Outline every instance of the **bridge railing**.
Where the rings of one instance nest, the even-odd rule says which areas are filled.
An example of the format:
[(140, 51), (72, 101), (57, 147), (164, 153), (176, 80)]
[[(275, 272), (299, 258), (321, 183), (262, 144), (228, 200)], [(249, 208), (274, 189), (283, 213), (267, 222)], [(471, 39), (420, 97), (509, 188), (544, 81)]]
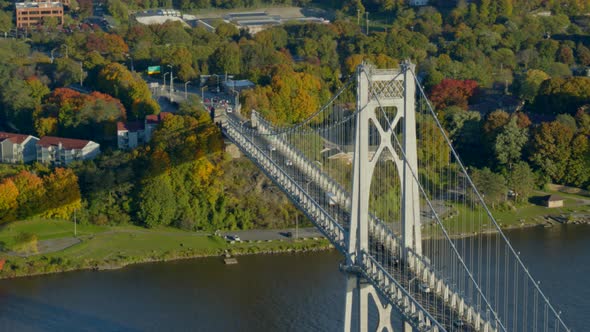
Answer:
[(341, 225), (308, 193), (286, 172), (278, 165), (259, 147), (246, 135), (241, 132), (236, 124), (231, 119), (227, 119), (222, 125), (225, 134), (229, 138), (246, 154), (276, 183), (284, 190), (288, 195), (316, 225), (323, 234), (341, 251), (345, 251), (347, 234)]
[[(246, 154), (260, 166), (263, 171), (285, 191), (288, 195), (336, 246), (342, 252), (346, 252), (346, 241), (334, 241), (333, 226), (325, 229), (325, 220), (330, 220), (339, 229), (345, 232), (342, 224), (340, 224), (293, 179), (265, 153), (265, 144), (272, 144), (282, 153), (292, 158), (293, 164), (303, 170), (307, 170), (307, 175), (316, 178), (324, 178), (324, 181), (316, 181), (324, 190), (332, 190), (336, 187), (342, 190), (340, 197), (344, 197), (349, 202), (351, 196), (338, 185), (327, 187), (327, 184), (335, 182), (300, 153), (291, 145), (278, 136), (272, 135), (273, 131), (272, 126), (262, 119), (258, 119), (257, 128), (265, 142), (262, 146), (243, 132), (243, 126), (230, 119), (223, 124), (226, 133)], [(411, 275), (431, 285), (435, 293), (442, 299), (468, 323), (478, 327), (486, 324), (486, 331), (493, 331), (492, 324), (483, 320), (481, 313), (472, 306), (461, 299), (458, 292), (433, 270), (427, 259), (410, 249), (410, 260), (408, 265), (411, 271)], [(369, 230), (371, 235), (380, 239), (387, 248), (393, 249), (398, 247), (400, 243), (398, 236), (386, 225), (377, 218), (371, 215), (369, 219)], [(408, 291), (387, 272), (385, 284), (401, 288), (401, 293)], [(416, 326), (431, 326), (424, 319), (429, 316), (426, 311), (418, 315), (422, 318), (415, 321)], [(382, 271), (388, 271), (380, 262), (372, 257), (373, 268), (377, 268)], [(374, 279), (375, 286), (384, 294), (388, 294), (386, 289), (382, 287), (384, 282)], [(415, 304), (406, 313), (413, 316), (418, 310)], [(388, 298), (388, 301), (400, 306), (396, 298)], [(414, 299), (405, 299), (406, 303), (419, 303)], [(340, 238), (348, 238), (347, 234)], [(293, 157), (298, 154), (301, 158)], [(402, 312), (407, 308), (401, 307)]]
[[(408, 247), (408, 266), (410, 275), (417, 278), (431, 287), (434, 293), (442, 299), (467, 323), (479, 329), (485, 325), (487, 331), (492, 331), (495, 324), (483, 319), (484, 314), (468, 301), (464, 300), (455, 286), (451, 284), (432, 266), (427, 258), (417, 253), (412, 249)], [(267, 143), (272, 145), (279, 151), (292, 160), (293, 164), (300, 169), (316, 182), (324, 191), (335, 193), (338, 198), (338, 203), (350, 211), (351, 195), (338, 183), (332, 179), (295, 147), (276, 134), (272, 124), (257, 114), (253, 113), (253, 122), (261, 136)], [(399, 248), (401, 244), (400, 237), (388, 226), (373, 214), (369, 214), (369, 234), (383, 243), (386, 248)], [(399, 251), (392, 254), (399, 257)], [(382, 264), (376, 260), (375, 264)], [(432, 213), (437, 213), (433, 209)]]

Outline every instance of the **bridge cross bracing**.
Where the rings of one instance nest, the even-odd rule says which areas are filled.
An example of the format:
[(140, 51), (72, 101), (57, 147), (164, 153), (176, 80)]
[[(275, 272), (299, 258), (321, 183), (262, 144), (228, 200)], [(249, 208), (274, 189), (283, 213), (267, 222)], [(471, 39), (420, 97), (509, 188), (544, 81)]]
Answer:
[[(344, 256), (341, 268), (348, 278), (345, 299), (344, 330), (367, 331), (370, 327), (380, 331), (393, 331), (395, 326), (407, 331), (569, 331), (560, 314), (550, 303), (504, 234), (472, 182), (418, 82), (412, 64), (404, 62), (400, 68), (384, 70), (362, 64), (325, 105), (302, 122), (286, 126), (275, 125), (253, 109), (248, 120), (236, 114), (227, 114), (222, 123), (223, 132), (271, 179), (318, 228)], [(369, 310), (376, 310), (377, 321), (370, 321)]]

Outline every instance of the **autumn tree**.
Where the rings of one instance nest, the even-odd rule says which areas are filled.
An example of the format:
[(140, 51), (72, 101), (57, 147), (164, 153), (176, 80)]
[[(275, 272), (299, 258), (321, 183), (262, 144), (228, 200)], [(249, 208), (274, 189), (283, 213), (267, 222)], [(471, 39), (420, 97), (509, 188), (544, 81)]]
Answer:
[(72, 214), (77, 210), (81, 208), (81, 197), (78, 182), (78, 178), (71, 169), (57, 168), (52, 173), (42, 178), (46, 192), (45, 195), (45, 201), (48, 207), (42, 214), (44, 217), (55, 218), (69, 219)]
[(478, 86), (477, 82), (470, 80), (443, 79), (441, 82), (433, 87), (430, 94), (430, 99), (437, 109), (444, 109), (450, 106), (457, 106), (467, 110), (468, 103), (469, 99), (473, 96), (476, 91)]
[(538, 167), (555, 182), (561, 183), (565, 180), (567, 169), (567, 165), (571, 157), (571, 144), (574, 134), (572, 130), (566, 126), (556, 121), (541, 124), (535, 131), (532, 136), (532, 152), (530, 158), (534, 165)]
[(18, 196), (19, 194), (18, 189), (14, 183), (11, 179), (6, 179), (0, 182), (0, 223), (4, 223), (12, 221), (17, 217), (16, 213), (18, 205)]
[(559, 77), (546, 80), (541, 84), (538, 95), (535, 99), (535, 111), (550, 114), (557, 114), (564, 113), (575, 114), (578, 108), (590, 100), (590, 77), (581, 77), (559, 78)]
[(121, 100), (128, 112), (127, 113), (130, 119), (142, 119), (149, 114), (156, 114), (160, 111), (159, 106), (153, 99), (147, 83), (135, 73), (132, 73), (119, 63), (111, 63), (104, 67), (98, 74), (96, 85), (102, 91)]
[(550, 76), (541, 70), (533, 69), (528, 71), (523, 79), (520, 83), (519, 89), (519, 93), (521, 97), (529, 102), (533, 101), (537, 95), (540, 87), (542, 83), (550, 78)]
[(46, 191), (42, 179), (33, 173), (23, 170), (11, 179), (17, 188), (19, 194), (17, 198), (18, 206), (18, 214), (19, 218), (26, 218), (42, 212), (46, 205), (44, 201)]

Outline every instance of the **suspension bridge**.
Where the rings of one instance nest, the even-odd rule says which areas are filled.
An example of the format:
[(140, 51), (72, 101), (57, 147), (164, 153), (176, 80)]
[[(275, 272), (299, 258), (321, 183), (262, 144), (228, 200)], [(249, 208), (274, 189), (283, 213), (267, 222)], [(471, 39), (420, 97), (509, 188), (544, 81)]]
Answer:
[(326, 104), (305, 120), (289, 126), (276, 126), (254, 110), (247, 121), (236, 114), (227, 114), (222, 121), (222, 130), (292, 201), (316, 226), (345, 257), (339, 268), (346, 274), (344, 331), (367, 331), (370, 325), (378, 331), (394, 331), (393, 326), (400, 326), (403, 331), (569, 331), (560, 313), (551, 304), (501, 229), (471, 180), (419, 84), (412, 64), (406, 61), (397, 69), (377, 69), (367, 64), (361, 65)]

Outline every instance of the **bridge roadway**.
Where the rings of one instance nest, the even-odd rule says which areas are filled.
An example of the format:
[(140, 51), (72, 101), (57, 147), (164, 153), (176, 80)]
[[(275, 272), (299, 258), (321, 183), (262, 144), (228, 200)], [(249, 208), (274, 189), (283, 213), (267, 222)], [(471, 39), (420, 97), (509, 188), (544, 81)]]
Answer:
[[(269, 122), (259, 116), (257, 112), (253, 112), (251, 123), (253, 123), (257, 132), (264, 134), (260, 137), (256, 135), (251, 135), (253, 140), (259, 140), (256, 144), (264, 150), (267, 149), (271, 157), (270, 145), (280, 153), (274, 152), (275, 159), (279, 162), (281, 156), (283, 163), (279, 166), (284, 169), (296, 169), (304, 174), (309, 179), (318, 184), (320, 194), (318, 200), (326, 208), (325, 192), (333, 193), (339, 205), (344, 206), (344, 214), (351, 210), (351, 194), (338, 183), (322, 172), (318, 166), (280, 136), (274, 134), (274, 128)], [(408, 275), (406, 280), (415, 280), (415, 275), (419, 275), (418, 280), (428, 284), (432, 289), (458, 312), (454, 317), (463, 316), (468, 323), (479, 328), (484, 324), (482, 313), (466, 303), (463, 298), (446, 279), (440, 276), (425, 257), (416, 253), (409, 249)], [(401, 246), (401, 240), (391, 227), (386, 224), (369, 212), (369, 233), (380, 239), (382, 247), (391, 248), (398, 257)], [(348, 230), (349, 215), (345, 214), (343, 219), (338, 216), (337, 220)], [(291, 166), (284, 164), (285, 159), (291, 160)], [(428, 210), (423, 212), (431, 212), (430, 207), (424, 207)], [(489, 325), (483, 329), (492, 330)]]
[[(414, 264), (413, 268), (405, 264), (392, 264), (392, 260), (397, 260), (399, 256), (398, 246), (393, 246), (392, 234), (388, 236), (377, 224), (370, 228), (371, 253), (365, 253), (363, 271), (359, 271), (376, 289), (402, 312), (416, 329), (420, 331), (444, 330), (451, 331), (475, 331), (477, 325), (481, 331), (484, 322), (474, 309), (464, 303), (459, 304), (452, 296), (453, 290), (438, 278), (432, 278), (435, 274), (429, 274), (430, 278), (418, 275), (415, 271), (424, 272), (424, 263)], [(299, 164), (293, 156), (286, 156), (282, 149), (276, 149), (276, 141), (269, 141), (269, 137), (255, 135), (253, 129), (237, 116), (231, 115), (223, 125), (224, 133), (231, 139), (300, 207), (341, 252), (346, 252), (346, 239), (350, 217), (347, 207), (348, 197), (340, 197), (344, 204), (330, 204), (326, 198), (326, 191), (319, 181), (306, 182), (309, 177), (302, 177), (298, 172), (303, 165)], [(432, 291), (428, 293), (420, 291), (418, 286), (425, 278), (430, 281)], [(467, 317), (465, 326), (454, 326), (459, 317)], [(488, 325), (487, 331), (494, 330)], [(286, 165), (288, 160), (292, 161), (290, 165)], [(451, 301), (455, 302), (452, 306)]]

